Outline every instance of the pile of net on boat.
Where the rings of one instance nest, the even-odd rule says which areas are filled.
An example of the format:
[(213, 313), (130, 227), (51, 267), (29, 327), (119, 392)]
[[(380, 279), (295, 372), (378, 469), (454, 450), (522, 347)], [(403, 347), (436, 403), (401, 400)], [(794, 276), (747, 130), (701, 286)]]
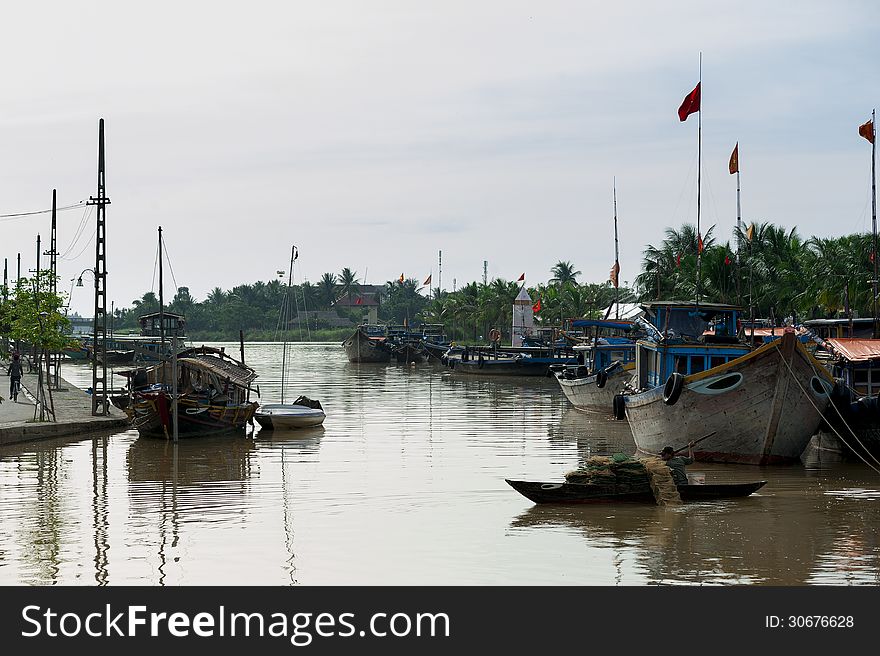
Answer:
[(656, 457), (640, 458), (633, 458), (620, 453), (612, 456), (590, 456), (581, 468), (567, 473), (565, 477), (568, 483), (624, 486), (634, 490), (650, 486), (658, 505), (677, 505), (682, 503), (676, 486), (672, 478), (671, 471), (664, 461)]

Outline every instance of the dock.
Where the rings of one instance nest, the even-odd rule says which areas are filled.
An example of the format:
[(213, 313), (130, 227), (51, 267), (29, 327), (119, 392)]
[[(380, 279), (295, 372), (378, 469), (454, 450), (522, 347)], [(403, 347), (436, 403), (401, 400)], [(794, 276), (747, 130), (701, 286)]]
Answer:
[(39, 412), (35, 421), (35, 398), (38, 379), (36, 373), (25, 373), (22, 379), (22, 390), (16, 403), (9, 397), (9, 379), (5, 374), (5, 365), (0, 380), (0, 397), (4, 398), (0, 406), (0, 447), (8, 445), (118, 428), (123, 429), (129, 425), (128, 417), (122, 411), (111, 405), (107, 416), (91, 416), (91, 396), (62, 378), (58, 390), (52, 390), (56, 421), (39, 421)]

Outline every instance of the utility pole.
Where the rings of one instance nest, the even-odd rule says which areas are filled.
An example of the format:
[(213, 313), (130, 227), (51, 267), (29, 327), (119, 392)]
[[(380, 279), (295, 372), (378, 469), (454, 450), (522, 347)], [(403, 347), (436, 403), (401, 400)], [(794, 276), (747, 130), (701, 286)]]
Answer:
[(487, 270), (488, 262), (484, 260), (483, 265), (483, 286), (487, 285)]
[(438, 263), (439, 267), (438, 276), (438, 299), (442, 293), (442, 249), (438, 253)]
[(97, 207), (96, 218), (96, 256), (94, 274), (95, 286), (94, 335), (92, 354), (92, 415), (108, 415), (106, 352), (107, 339), (106, 284), (107, 275), (106, 264), (106, 205), (110, 204), (110, 199), (106, 196), (105, 179), (104, 119), (100, 118), (99, 123), (97, 193), (86, 202)]
[[(52, 211), (50, 245), (50, 249), (42, 254), (50, 256), (50, 272), (49, 289), (53, 296), (57, 296), (57, 206), (56, 202), (57, 196), (57, 190), (53, 188), (52, 197)], [(60, 382), (60, 372), (61, 352), (56, 353), (49, 353), (47, 357), (48, 367), (47, 377), (49, 387), (59, 388)]]

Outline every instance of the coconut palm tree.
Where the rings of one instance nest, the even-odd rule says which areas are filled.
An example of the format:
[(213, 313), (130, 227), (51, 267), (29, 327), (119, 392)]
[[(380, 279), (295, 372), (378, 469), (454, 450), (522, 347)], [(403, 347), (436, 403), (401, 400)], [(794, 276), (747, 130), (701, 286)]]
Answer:
[(326, 309), (330, 308), (337, 298), (337, 280), (334, 273), (325, 272), (322, 276), (317, 285), (317, 293), (321, 306)]
[(549, 281), (561, 287), (567, 283), (577, 283), (576, 277), (581, 274), (581, 271), (574, 269), (574, 265), (567, 261), (559, 261), (550, 269), (553, 276)]
[(339, 285), (341, 293), (346, 296), (349, 306), (351, 303), (351, 297), (359, 292), (359, 281), (355, 272), (346, 267), (340, 272), (339, 281)]

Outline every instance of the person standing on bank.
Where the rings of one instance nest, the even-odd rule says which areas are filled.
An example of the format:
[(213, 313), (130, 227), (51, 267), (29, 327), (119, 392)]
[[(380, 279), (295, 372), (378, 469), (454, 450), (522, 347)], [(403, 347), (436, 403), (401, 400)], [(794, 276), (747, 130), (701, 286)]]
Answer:
[(17, 403), (18, 388), (19, 390), (23, 371), (20, 358), (19, 353), (14, 353), (6, 374), (10, 377), (10, 397)]
[(673, 447), (669, 446), (664, 447), (661, 452), (661, 458), (671, 470), (673, 480), (676, 485), (688, 485), (688, 480), (685, 467), (694, 462), (693, 451), (694, 442), (689, 442), (687, 446), (687, 457), (676, 456)]

